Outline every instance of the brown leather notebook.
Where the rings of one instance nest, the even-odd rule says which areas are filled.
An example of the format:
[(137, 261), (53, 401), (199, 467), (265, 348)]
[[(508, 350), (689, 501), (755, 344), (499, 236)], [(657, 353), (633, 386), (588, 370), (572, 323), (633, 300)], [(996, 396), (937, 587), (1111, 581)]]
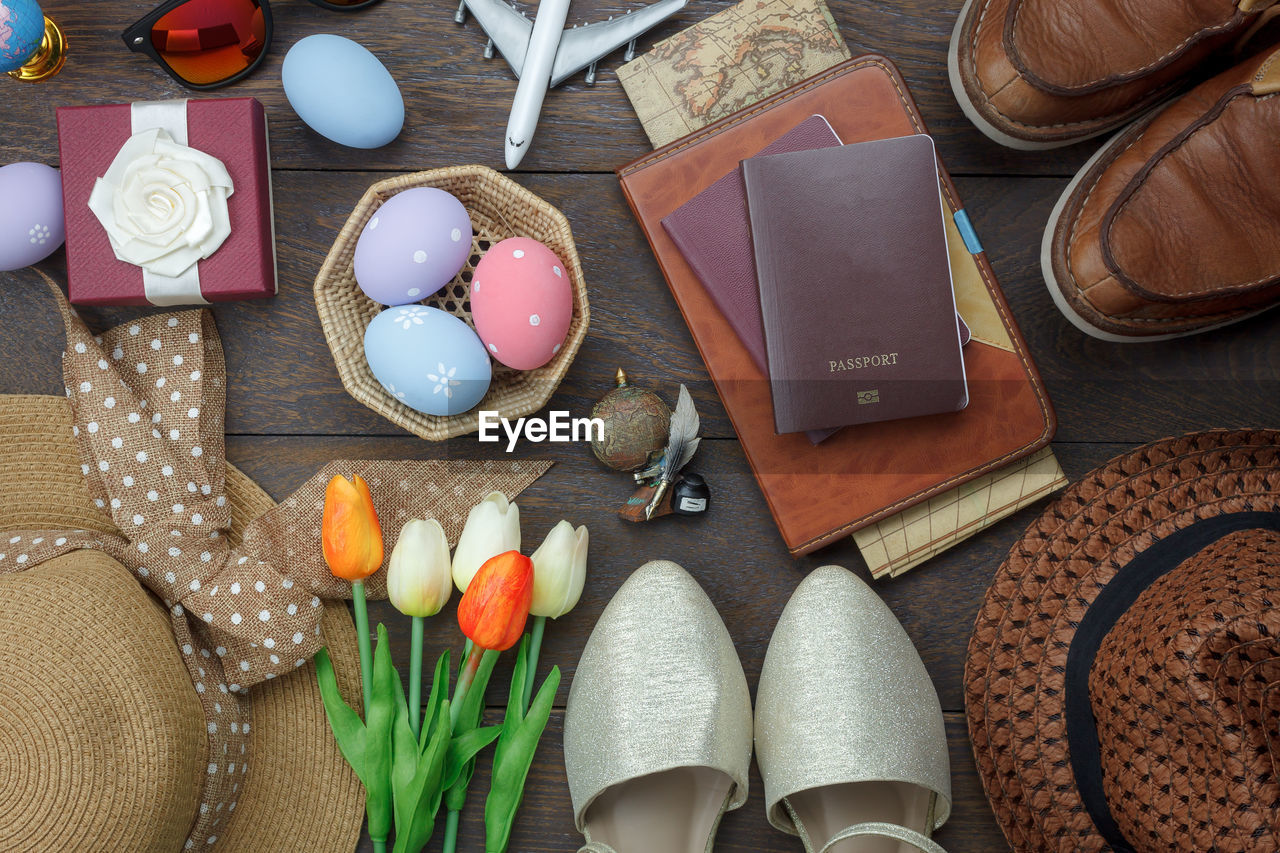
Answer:
[(846, 428), (815, 447), (801, 434), (775, 434), (768, 382), (662, 226), (660, 220), (809, 116), (822, 114), (845, 143), (927, 132), (897, 70), (885, 58), (869, 55), (852, 59), (673, 143), (618, 170), (623, 190), (650, 244), (721, 397), (790, 553), (801, 555), (1031, 453), (1049, 442), (1057, 425), (1047, 395), (948, 175), (939, 164), (939, 178), (949, 214), (946, 223), (957, 307), (973, 334), (964, 354), (971, 402), (960, 412)]
[(779, 433), (831, 428), (962, 410), (968, 401), (933, 140), (925, 134), (912, 135), (822, 149), (753, 157), (742, 163), (758, 279), (776, 428)]

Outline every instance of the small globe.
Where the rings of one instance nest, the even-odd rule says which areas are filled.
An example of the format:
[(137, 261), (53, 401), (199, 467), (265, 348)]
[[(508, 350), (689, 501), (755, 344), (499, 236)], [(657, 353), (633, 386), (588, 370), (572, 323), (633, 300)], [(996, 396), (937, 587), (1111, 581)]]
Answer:
[(602, 439), (593, 438), (591, 444), (595, 456), (605, 465), (618, 471), (631, 471), (646, 465), (651, 454), (665, 446), (669, 436), (671, 411), (656, 393), (629, 385), (625, 372), (620, 369), (617, 375), (618, 386), (606, 394), (592, 409), (592, 417), (601, 419), (604, 425)]
[(45, 34), (45, 24), (43, 12), (36, 0), (0, 0), (0, 71), (7, 72), (20, 69), (40, 46)]

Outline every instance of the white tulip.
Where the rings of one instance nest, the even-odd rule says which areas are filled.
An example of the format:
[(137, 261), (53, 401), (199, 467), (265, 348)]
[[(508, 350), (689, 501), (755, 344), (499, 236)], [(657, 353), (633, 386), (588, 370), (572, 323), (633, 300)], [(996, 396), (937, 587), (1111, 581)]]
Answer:
[(495, 491), (490, 493), (479, 503), (471, 509), (454, 554), (452, 569), (454, 583), (464, 594), (472, 579), (482, 565), (493, 556), (513, 550), (519, 551), (521, 543), (519, 512), (517, 505), (508, 501), (502, 493)]
[(452, 583), (448, 542), (444, 530), (437, 520), (410, 519), (403, 527), (390, 558), (387, 576), (388, 597), (397, 610), (408, 616), (429, 617), (439, 612), (451, 596)]
[(586, 526), (580, 526), (575, 530), (568, 521), (561, 520), (551, 530), (531, 558), (534, 565), (534, 588), (530, 614), (555, 619), (572, 610), (579, 600), (585, 581), (589, 537)]

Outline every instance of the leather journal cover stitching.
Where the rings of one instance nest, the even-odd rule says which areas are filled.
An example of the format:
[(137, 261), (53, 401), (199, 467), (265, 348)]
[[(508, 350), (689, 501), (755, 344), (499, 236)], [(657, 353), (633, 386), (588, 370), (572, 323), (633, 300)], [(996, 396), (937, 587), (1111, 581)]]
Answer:
[[(812, 115), (824, 115), (845, 143), (927, 132), (895, 68), (880, 56), (863, 56), (846, 62), (617, 170), (623, 190), (650, 244), (729, 415), (789, 552), (798, 556), (1029, 454), (1048, 444), (1056, 425), (1045, 390), (984, 256), (949, 243), (958, 305), (972, 327), (965, 304), (976, 306), (993, 324), (964, 349), (971, 404), (959, 412), (847, 428), (815, 447), (802, 434), (775, 434), (768, 382), (662, 226), (660, 221), (722, 176)], [(962, 207), (947, 173), (939, 163), (938, 174), (948, 213), (948, 233), (959, 237), (953, 217)]]

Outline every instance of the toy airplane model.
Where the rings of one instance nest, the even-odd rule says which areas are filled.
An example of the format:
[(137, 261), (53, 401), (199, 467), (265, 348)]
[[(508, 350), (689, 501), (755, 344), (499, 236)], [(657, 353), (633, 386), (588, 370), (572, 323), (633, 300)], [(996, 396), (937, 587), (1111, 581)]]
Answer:
[(505, 138), (505, 157), (507, 168), (515, 169), (531, 143), (546, 92), (583, 68), (588, 68), (585, 83), (593, 86), (597, 61), (626, 43), (626, 62), (634, 58), (635, 42), (639, 36), (683, 8), (688, 0), (659, 0), (634, 12), (592, 24), (565, 29), (570, 0), (541, 0), (534, 22), (502, 0), (463, 0), (453, 20), (464, 24), (467, 10), (471, 12), (489, 37), (485, 58), (491, 58), (495, 45), (519, 79)]

